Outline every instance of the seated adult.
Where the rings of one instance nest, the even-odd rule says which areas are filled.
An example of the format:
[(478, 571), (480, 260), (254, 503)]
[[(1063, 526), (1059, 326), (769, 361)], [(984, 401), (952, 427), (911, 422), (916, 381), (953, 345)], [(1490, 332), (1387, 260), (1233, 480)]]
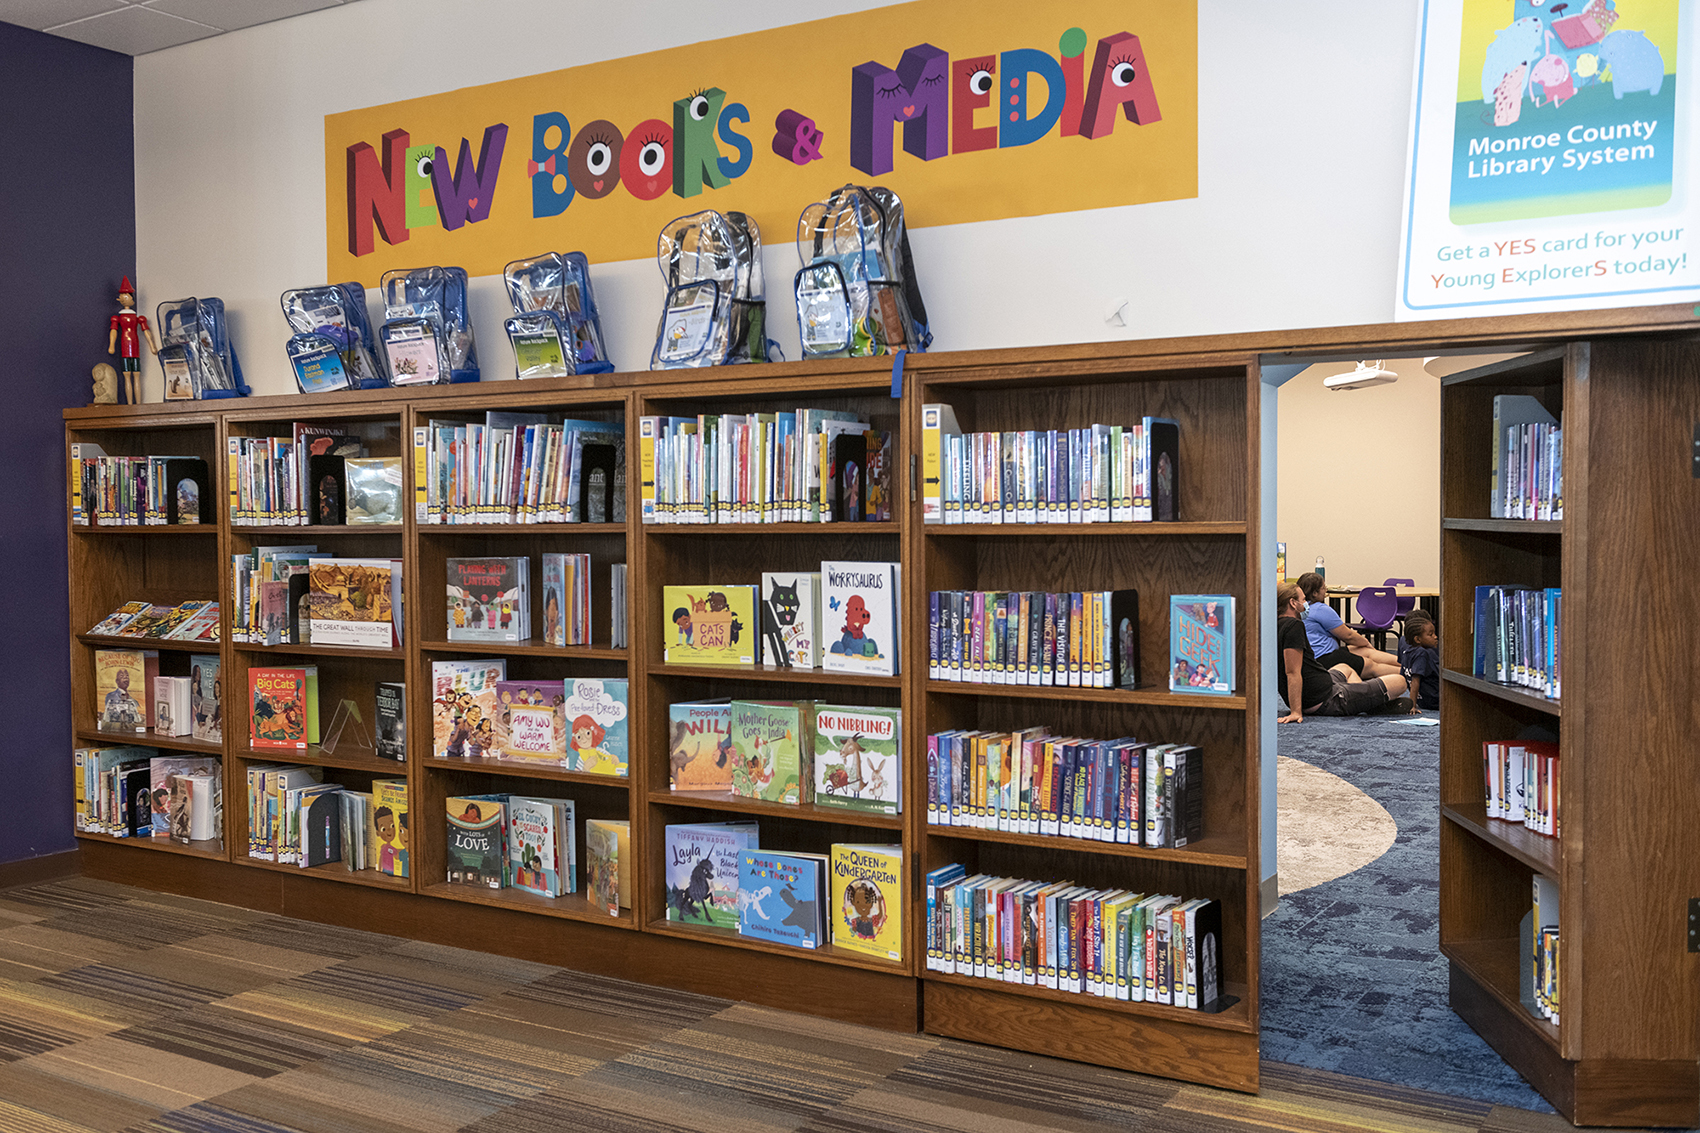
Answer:
[(1278, 718), (1278, 723), (1302, 722), (1307, 714), (1335, 716), (1406, 713), (1412, 710), (1404, 679), (1397, 674), (1364, 680), (1349, 664), (1341, 663), (1327, 669), (1318, 662), (1307, 638), (1302, 619), (1304, 599), (1298, 585), (1288, 581), (1277, 588), (1277, 685), (1289, 707), (1288, 713)]
[(1345, 663), (1364, 679), (1401, 674), (1401, 667), (1398, 656), (1375, 648), (1365, 636), (1346, 625), (1328, 602), (1325, 581), (1319, 573), (1307, 572), (1299, 577), (1298, 584), (1307, 606), (1302, 615), (1307, 636), (1318, 661), (1325, 669)]

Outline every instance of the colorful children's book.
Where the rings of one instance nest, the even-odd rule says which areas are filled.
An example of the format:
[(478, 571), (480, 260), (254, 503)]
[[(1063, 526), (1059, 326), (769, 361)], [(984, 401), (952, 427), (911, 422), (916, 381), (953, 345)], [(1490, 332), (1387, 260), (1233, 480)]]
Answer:
[(817, 806), (835, 806), (892, 814), (901, 813), (901, 709), (861, 706), (816, 705), (814, 714), (813, 803)]
[(250, 747), (304, 749), (308, 746), (307, 671), (303, 668), (253, 668), (248, 671), (250, 699)]
[(620, 908), (630, 908), (630, 822), (622, 820), (586, 819), (586, 862), (588, 895), (593, 906), (611, 916), (618, 916)]
[(757, 615), (756, 586), (707, 584), (663, 587), (663, 629), (666, 664), (733, 666), (756, 664), (759, 659), (760, 622)]
[(839, 947), (896, 961), (901, 959), (903, 900), (901, 884), (902, 870), (902, 846), (896, 845), (833, 844), (831, 851), (832, 944)]
[(1231, 695), (1235, 687), (1235, 599), (1228, 595), (1170, 595), (1170, 639), (1169, 690), (1175, 692), (1210, 695)]
[(97, 727), (103, 731), (143, 733), (152, 725), (153, 704), (151, 696), (154, 678), (158, 673), (158, 653), (152, 650), (98, 649), (95, 653), (95, 676)]
[(481, 720), (469, 732), (466, 743), (468, 756), (496, 755), (568, 766), (566, 719), (564, 714), (565, 684), (562, 680), (504, 680), (497, 683), (498, 706), (493, 720)]
[(823, 902), (828, 859), (825, 855), (752, 849), (740, 853), (738, 882), (739, 934), (809, 949), (820, 948), (826, 937)]
[(191, 697), (191, 738), (205, 742), (222, 743), (222, 683), (220, 677), (221, 659), (216, 655), (192, 655), (190, 661)]
[(736, 929), (739, 923), (739, 860), (742, 852), (759, 846), (757, 823), (669, 824), (665, 829), (663, 846), (668, 920)]
[(574, 800), (513, 796), (508, 799), (508, 847), (510, 880), (514, 887), (549, 897), (577, 891), (576, 880), (575, 836), (576, 824)]
[(399, 647), (401, 620), (393, 615), (400, 604), (402, 565), (400, 559), (320, 559), (308, 566), (312, 644), (389, 648)]
[(374, 808), (374, 822), (378, 839), (377, 868), (379, 872), (398, 877), (408, 877), (409, 865), (409, 811), (407, 784), (405, 779), (374, 779), (373, 784)]
[(466, 758), (472, 742), (481, 736), (485, 719), (494, 721), (498, 708), (497, 685), (506, 678), (506, 659), (495, 658), (476, 660), (437, 661), (432, 662), (432, 716), (433, 732), (432, 755), (437, 758)]
[(406, 700), (404, 683), (383, 681), (375, 684), (375, 742), (379, 757), (402, 762), (406, 761)]
[(804, 669), (819, 669), (821, 662), (820, 615), (821, 577), (819, 573), (764, 572), (762, 578), (760, 617), (763, 659), (767, 664)]
[(893, 676), (899, 672), (900, 567), (897, 563), (825, 561), (821, 563), (822, 585), (821, 629), (823, 669), (834, 671)]
[(186, 787), (174, 784), (174, 777), (200, 772), (215, 775), (220, 774), (220, 761), (214, 757), (156, 756), (150, 761), (151, 821), (151, 836), (157, 841), (172, 838), (172, 819), (173, 793), (178, 796), (177, 806), (180, 819), (188, 813), (184, 809)]
[(733, 757), (732, 792), (737, 796), (793, 805), (813, 802), (814, 780), (810, 765), (813, 754), (814, 705), (812, 701), (753, 701), (733, 700), (732, 704), (731, 735)]
[(677, 703), (669, 705), (669, 778), (671, 789), (679, 791), (702, 791), (729, 790), (732, 786), (734, 762), (731, 734), (731, 705), (728, 699)]
[(485, 558), (450, 558), (445, 561), (447, 600), (447, 639), (453, 641), (520, 641), (529, 635), (528, 557), (510, 558)]
[(152, 604), (144, 601), (132, 601), (124, 604), (88, 631), (92, 636), (117, 636), (126, 625), (137, 617), (152, 610)]
[(619, 777), (627, 777), (629, 766), (628, 683), (627, 679), (597, 678), (568, 680), (564, 712), (567, 740), (567, 764), (570, 769), (586, 773)]
[(504, 840), (507, 795), (450, 796), (446, 799), (447, 821), (447, 841), (445, 849), (448, 882), (502, 889), (507, 883), (506, 869), (508, 853)]

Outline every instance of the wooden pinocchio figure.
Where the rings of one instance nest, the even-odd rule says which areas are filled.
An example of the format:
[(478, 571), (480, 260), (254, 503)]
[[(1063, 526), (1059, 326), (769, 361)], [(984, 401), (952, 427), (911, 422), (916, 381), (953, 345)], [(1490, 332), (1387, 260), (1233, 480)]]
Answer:
[(152, 352), (157, 356), (159, 345), (146, 317), (135, 312), (135, 291), (127, 275), (122, 280), (117, 299), (120, 310), (110, 318), (108, 354), (118, 353), (120, 357), (126, 404), (139, 404), (140, 338), (145, 335)]

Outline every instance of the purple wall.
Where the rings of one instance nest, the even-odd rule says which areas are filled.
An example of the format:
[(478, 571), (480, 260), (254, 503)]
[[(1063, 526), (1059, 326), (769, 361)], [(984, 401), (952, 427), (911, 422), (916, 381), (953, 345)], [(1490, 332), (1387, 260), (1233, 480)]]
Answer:
[(136, 269), (132, 58), (0, 22), (0, 146), (7, 168), (0, 180), (0, 479), (0, 550), (7, 580), (0, 588), (0, 671), (11, 702), (0, 757), (0, 795), (13, 802), (0, 829), (0, 864), (74, 849), (66, 572), (65, 468), (61, 409), (89, 403), (91, 366), (105, 358), (106, 324), (120, 277)]

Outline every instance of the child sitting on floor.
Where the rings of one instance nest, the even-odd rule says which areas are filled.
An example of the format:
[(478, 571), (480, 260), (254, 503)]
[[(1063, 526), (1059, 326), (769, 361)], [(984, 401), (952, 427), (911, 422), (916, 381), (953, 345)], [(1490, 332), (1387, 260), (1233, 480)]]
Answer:
[(1437, 710), (1439, 706), (1438, 691), (1440, 676), (1437, 627), (1429, 615), (1421, 611), (1413, 611), (1405, 619), (1405, 639), (1402, 651), (1402, 667), (1417, 709)]

